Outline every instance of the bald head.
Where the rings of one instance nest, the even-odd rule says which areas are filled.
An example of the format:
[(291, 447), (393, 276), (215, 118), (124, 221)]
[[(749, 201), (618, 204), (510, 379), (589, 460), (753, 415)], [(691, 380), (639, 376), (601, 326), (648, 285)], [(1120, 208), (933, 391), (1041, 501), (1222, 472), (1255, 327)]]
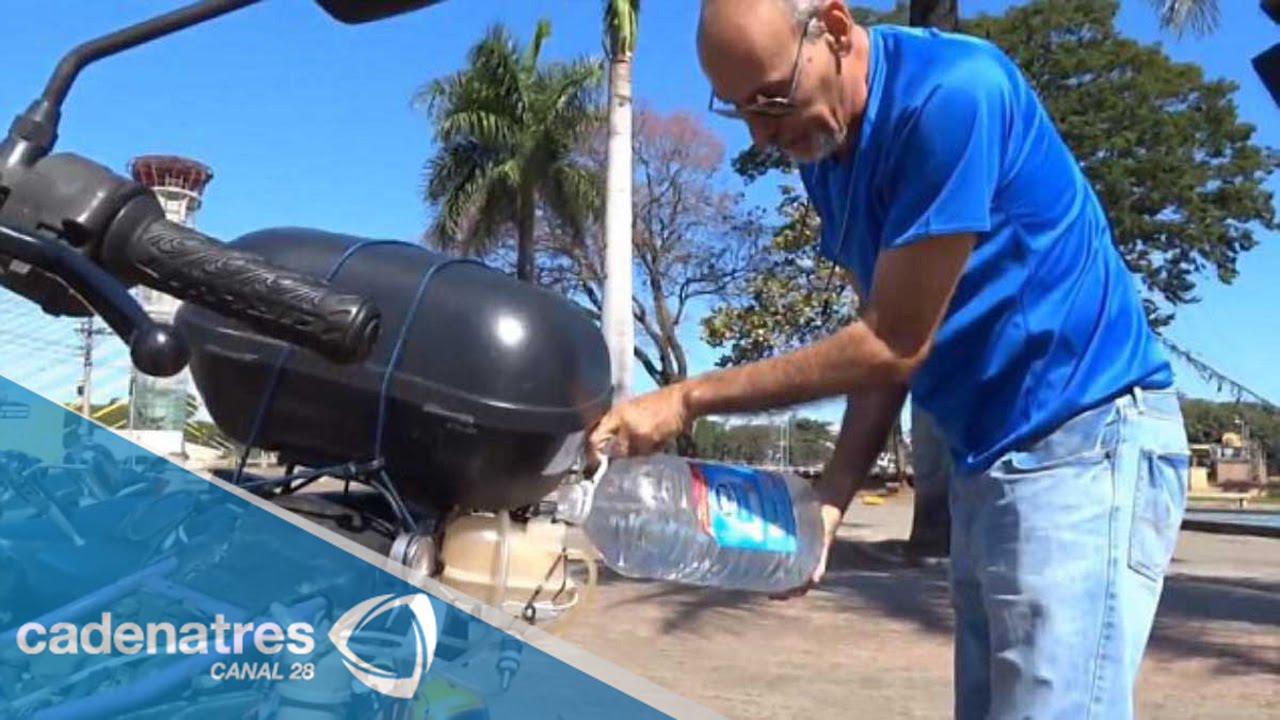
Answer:
[[(717, 99), (740, 107), (757, 144), (778, 146), (801, 160), (828, 153), (843, 139), (855, 108), (850, 104), (858, 95), (848, 87), (865, 68), (858, 61), (865, 58), (865, 35), (854, 23), (843, 0), (702, 0), (697, 37), (699, 61)], [(786, 116), (751, 111), (764, 98), (776, 109), (785, 100)]]
[(803, 26), (799, 8), (815, 5), (815, 0), (703, 0), (698, 30), (699, 61), (721, 98), (735, 102), (757, 88), (742, 86), (743, 81), (774, 79), (789, 82), (796, 48)]
[(825, 3), (824, 0), (701, 0), (702, 10), (701, 16), (703, 20), (715, 17), (716, 13), (726, 11), (743, 11), (757, 5), (772, 5), (774, 10), (788, 16), (797, 28), (801, 27), (805, 21), (819, 11)]

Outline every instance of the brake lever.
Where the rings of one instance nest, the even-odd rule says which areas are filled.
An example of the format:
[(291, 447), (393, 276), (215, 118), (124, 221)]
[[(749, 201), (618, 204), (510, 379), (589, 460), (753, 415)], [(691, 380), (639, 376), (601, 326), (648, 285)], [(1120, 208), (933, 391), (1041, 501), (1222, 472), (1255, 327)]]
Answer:
[(112, 330), (129, 348), (132, 362), (138, 370), (148, 375), (159, 377), (173, 376), (182, 371), (189, 359), (189, 349), (184, 340), (170, 326), (154, 321), (121, 282), (87, 258), (61, 242), (38, 239), (0, 224), (0, 254), (34, 267), (63, 284), (84, 304), (103, 319)]

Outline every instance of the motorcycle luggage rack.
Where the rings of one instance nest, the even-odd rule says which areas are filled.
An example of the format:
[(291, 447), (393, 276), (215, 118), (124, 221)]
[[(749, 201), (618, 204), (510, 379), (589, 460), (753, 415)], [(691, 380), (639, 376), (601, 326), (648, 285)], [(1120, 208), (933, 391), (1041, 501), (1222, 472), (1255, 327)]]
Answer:
[(386, 500), (396, 518), (399, 532), (407, 534), (418, 533), (419, 523), (407, 506), (386, 473), (384, 460), (379, 458), (368, 462), (350, 462), (324, 467), (295, 470), (293, 465), (287, 467), (284, 475), (277, 477), (269, 477), (246, 472), (241, 469), (234, 470), (215, 470), (212, 474), (220, 479), (256, 494), (263, 493), (293, 494), (323, 478), (328, 477), (344, 481), (344, 496), (349, 492), (351, 482), (356, 482), (374, 489)]

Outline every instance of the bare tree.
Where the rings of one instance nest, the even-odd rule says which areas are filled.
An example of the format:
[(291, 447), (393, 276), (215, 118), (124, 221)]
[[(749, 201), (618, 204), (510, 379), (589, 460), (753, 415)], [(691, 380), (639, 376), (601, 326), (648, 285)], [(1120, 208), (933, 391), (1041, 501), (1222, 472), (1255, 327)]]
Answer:
[[(689, 376), (689, 361), (681, 329), (702, 300), (723, 299), (745, 287), (744, 277), (759, 267), (766, 230), (758, 212), (747, 210), (740, 194), (727, 189), (724, 146), (710, 130), (688, 113), (662, 114), (641, 109), (635, 123), (633, 198), (634, 287), (632, 311), (638, 330), (634, 356), (657, 386), (667, 386)], [(538, 263), (538, 282), (575, 298), (598, 320), (604, 307), (605, 243), (601, 232), (589, 232), (584, 242), (549, 219)], [(599, 138), (583, 152), (603, 179), (606, 171), (604, 144)], [(682, 453), (691, 447), (689, 437), (680, 442)]]

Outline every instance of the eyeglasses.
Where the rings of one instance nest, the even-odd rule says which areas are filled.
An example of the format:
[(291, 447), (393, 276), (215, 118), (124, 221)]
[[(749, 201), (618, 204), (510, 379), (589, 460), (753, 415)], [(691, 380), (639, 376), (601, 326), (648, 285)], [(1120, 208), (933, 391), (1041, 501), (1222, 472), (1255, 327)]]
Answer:
[[(708, 108), (710, 112), (732, 119), (744, 119), (750, 115), (773, 117), (782, 117), (798, 111), (798, 107), (793, 98), (798, 85), (801, 66), (800, 61), (805, 42), (809, 39), (809, 34), (816, 17), (810, 17), (805, 23), (795, 55), (789, 90), (785, 97), (758, 95), (753, 101), (745, 105), (740, 105), (721, 100), (712, 89)], [(718, 100), (726, 104), (719, 106), (715, 105)]]

